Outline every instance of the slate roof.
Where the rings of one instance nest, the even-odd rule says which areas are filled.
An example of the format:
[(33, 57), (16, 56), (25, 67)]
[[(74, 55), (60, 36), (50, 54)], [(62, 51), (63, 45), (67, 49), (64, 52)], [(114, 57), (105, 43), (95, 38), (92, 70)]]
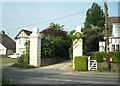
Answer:
[(11, 49), (15, 50), (16, 46), (16, 44), (14, 40), (12, 39), (7, 35), (6, 35), (4, 31), (0, 32), (0, 42), (2, 45), (8, 49)]
[(25, 35), (31, 36), (29, 35), (33, 32), (31, 31), (27, 31), (29, 30), (22, 29), (17, 35), (14, 39), (17, 39), (19, 34), (23, 31), (27, 34)]

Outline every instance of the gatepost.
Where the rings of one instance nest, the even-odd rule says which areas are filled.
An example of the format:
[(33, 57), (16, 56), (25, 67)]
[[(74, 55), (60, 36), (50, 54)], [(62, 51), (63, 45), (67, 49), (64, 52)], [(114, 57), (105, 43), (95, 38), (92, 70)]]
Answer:
[[(75, 67), (74, 60), (76, 56), (82, 56), (83, 54), (83, 46), (82, 39), (76, 40), (78, 39), (74, 40), (73, 45), (73, 69), (75, 69)], [(81, 31), (81, 26), (76, 26), (75, 29), (76, 30), (74, 34), (73, 35), (77, 32), (83, 33)]]
[(33, 28), (33, 31), (31, 35), (30, 33), (30, 65), (37, 66), (35, 67), (40, 67), (41, 65), (41, 36), (39, 32), (39, 29), (37, 28)]

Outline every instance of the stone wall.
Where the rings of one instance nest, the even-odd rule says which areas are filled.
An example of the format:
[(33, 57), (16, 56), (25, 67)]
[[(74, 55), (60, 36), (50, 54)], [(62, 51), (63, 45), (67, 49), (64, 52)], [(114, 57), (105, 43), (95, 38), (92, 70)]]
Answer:
[[(108, 71), (108, 63), (106, 62), (101, 62), (103, 63), (98, 63), (98, 71), (102, 72), (103, 71)], [(120, 71), (120, 67), (119, 69), (120, 65), (120, 64), (116, 63), (111, 63), (111, 70), (112, 72), (116, 72)]]
[(55, 64), (65, 61), (65, 59), (61, 58), (44, 58), (46, 59), (41, 59), (41, 66), (45, 66)]

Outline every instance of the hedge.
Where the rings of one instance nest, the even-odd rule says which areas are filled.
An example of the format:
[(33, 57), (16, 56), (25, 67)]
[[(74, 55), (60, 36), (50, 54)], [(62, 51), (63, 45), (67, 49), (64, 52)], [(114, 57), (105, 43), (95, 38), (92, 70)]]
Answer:
[(75, 65), (75, 70), (82, 71), (86, 71), (87, 69), (87, 57), (85, 56), (77, 56), (79, 57), (75, 57), (74, 61)]
[(91, 52), (91, 56), (90, 54), (92, 60), (93, 59), (98, 61), (96, 62), (103, 62), (104, 61), (103, 58), (106, 58), (107, 63), (108, 62), (110, 54), (112, 57), (112, 63), (120, 63), (120, 52), (107, 52), (109, 53), (105, 52)]

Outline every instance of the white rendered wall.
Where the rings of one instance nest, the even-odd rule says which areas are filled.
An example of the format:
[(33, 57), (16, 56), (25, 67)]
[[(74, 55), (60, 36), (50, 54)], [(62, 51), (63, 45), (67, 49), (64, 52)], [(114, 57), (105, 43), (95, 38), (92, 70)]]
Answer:
[[(16, 42), (16, 53), (23, 54), (23, 51), (25, 51), (25, 45), (20, 45), (19, 43), (20, 39), (17, 39)], [(21, 52), (20, 49), (23, 49)]]
[(3, 54), (1, 55), (6, 55), (6, 50), (7, 50), (0, 42), (0, 55)]
[[(110, 52), (114, 50), (112, 50), (112, 45), (115, 45), (115, 49), (116, 49), (116, 45), (118, 45), (119, 44), (120, 46), (120, 37), (119, 39), (120, 35), (120, 23), (113, 23), (112, 26), (112, 37), (109, 37), (109, 50)], [(102, 51), (102, 47), (100, 46), (102, 45), (100, 41), (99, 43), (99, 51), (101, 52)], [(103, 45), (104, 47), (106, 46), (104, 45)]]
[(99, 51), (101, 52), (105, 51), (105, 42), (99, 42)]
[[(76, 56), (82, 56), (83, 54), (83, 45), (82, 41), (83, 43), (82, 39), (78, 40), (76, 39), (73, 43), (73, 69), (75, 69), (75, 67), (74, 60)], [(75, 31), (76, 29), (75, 33), (78, 32), (82, 33), (81, 32), (81, 27), (80, 26), (76, 26)], [(77, 41), (77, 42), (76, 43), (76, 41)]]
[(37, 34), (34, 27), (33, 32), (30, 36), (30, 65), (37, 66), (35, 67), (40, 67), (41, 65), (41, 36), (38, 32)]
[(113, 23), (112, 26), (113, 24), (112, 31), (112, 35), (115, 37), (120, 37), (120, 23)]

